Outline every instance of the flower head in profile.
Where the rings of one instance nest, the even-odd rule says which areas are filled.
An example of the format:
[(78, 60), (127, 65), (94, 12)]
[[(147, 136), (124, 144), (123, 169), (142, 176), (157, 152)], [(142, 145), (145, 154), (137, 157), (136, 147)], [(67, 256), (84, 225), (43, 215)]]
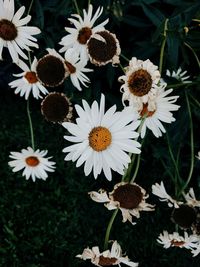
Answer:
[(30, 68), (23, 62), (20, 59), (19, 64), (19, 65), (23, 70), (23, 72), (19, 74), (13, 74), (13, 76), (18, 77), (20, 77), (19, 78), (9, 83), (10, 87), (12, 88), (16, 88), (15, 90), (15, 94), (20, 94), (21, 98), (23, 96), (25, 96), (26, 101), (28, 99), (31, 93), (32, 93), (33, 97), (37, 99), (41, 98), (43, 97), (39, 94), (41, 93), (44, 94), (44, 95), (48, 93), (48, 91), (38, 80), (36, 74), (36, 70), (37, 60), (35, 57)]
[(186, 232), (184, 232), (184, 237), (179, 235), (178, 231), (171, 234), (170, 235), (167, 231), (163, 231), (163, 234), (160, 234), (157, 240), (157, 242), (161, 244), (166, 249), (170, 247), (174, 247), (185, 248), (191, 250), (198, 247), (199, 239), (196, 235), (188, 235), (188, 233)]
[(123, 175), (125, 169), (131, 161), (130, 156), (125, 152), (135, 153), (137, 154), (141, 152), (139, 148), (141, 145), (133, 139), (138, 137), (138, 133), (134, 130), (140, 125), (136, 119), (133, 123), (134, 116), (126, 111), (122, 112), (116, 112), (116, 105), (113, 106), (105, 113), (105, 97), (102, 93), (99, 106), (95, 100), (92, 105), (91, 108), (85, 100), (82, 101), (83, 107), (76, 105), (74, 106), (79, 117), (76, 119), (76, 123), (65, 122), (62, 124), (68, 131), (71, 135), (64, 136), (65, 140), (75, 143), (63, 149), (63, 152), (68, 153), (64, 160), (77, 161), (76, 166), (78, 167), (85, 163), (84, 170), (86, 176), (90, 174), (92, 170), (95, 178), (103, 171), (108, 180), (112, 179), (111, 169)]
[(60, 49), (60, 52), (64, 52), (68, 50), (68, 48), (74, 48), (80, 56), (81, 59), (88, 61), (88, 57), (86, 45), (92, 34), (93, 34), (98, 31), (104, 30), (104, 26), (108, 23), (108, 19), (98, 25), (94, 26), (95, 22), (99, 18), (103, 11), (103, 7), (99, 7), (93, 16), (92, 17), (93, 10), (93, 6), (90, 4), (87, 12), (84, 8), (83, 13), (83, 19), (80, 15), (76, 14), (72, 14), (72, 18), (67, 19), (73, 24), (74, 28), (72, 28), (66, 27), (65, 29), (69, 34), (63, 37), (60, 43), (64, 47)]
[(0, 59), (2, 59), (2, 53), (3, 47), (7, 47), (10, 54), (12, 58), (13, 62), (18, 64), (19, 60), (19, 56), (25, 59), (28, 59), (27, 55), (21, 50), (31, 51), (29, 47), (34, 47), (38, 48), (37, 39), (32, 36), (40, 33), (39, 28), (31, 26), (26, 26), (31, 19), (30, 14), (23, 18), (22, 17), (25, 11), (25, 7), (23, 5), (15, 14), (14, 0), (1, 0), (0, 3)]
[(72, 105), (69, 99), (65, 94), (57, 92), (51, 92), (53, 93), (49, 93), (43, 100), (41, 104), (41, 112), (45, 119), (48, 121), (55, 123), (61, 123), (65, 121), (69, 121), (71, 120), (73, 115), (72, 112), (73, 110)]
[(22, 176), (25, 176), (27, 181), (30, 178), (30, 176), (35, 183), (36, 178), (44, 180), (46, 180), (48, 176), (47, 172), (54, 172), (55, 164), (55, 162), (48, 160), (52, 158), (51, 157), (45, 158), (48, 152), (47, 150), (43, 150), (41, 151), (38, 149), (34, 151), (31, 147), (26, 148), (28, 149), (22, 149), (21, 152), (11, 152), (9, 156), (12, 160), (8, 162), (9, 166), (13, 168), (12, 172), (17, 172), (23, 169), (24, 169)]
[(96, 246), (91, 249), (87, 248), (83, 250), (83, 253), (76, 256), (78, 258), (85, 260), (90, 260), (92, 264), (93, 264), (100, 267), (116, 265), (121, 266), (120, 264), (122, 263), (131, 267), (137, 267), (138, 265), (138, 263), (132, 262), (128, 257), (123, 255), (122, 252), (121, 246), (119, 245), (117, 241), (114, 241), (112, 245), (111, 250), (107, 250), (100, 253), (99, 247)]
[(130, 221), (133, 225), (136, 222), (132, 223), (132, 217), (140, 218), (140, 212), (143, 211), (152, 211), (154, 210), (154, 206), (150, 204), (147, 203), (146, 200), (148, 197), (145, 190), (137, 184), (135, 183), (120, 182), (114, 186), (114, 190), (108, 194), (108, 193), (103, 190), (98, 191), (100, 192), (94, 192), (96, 191), (89, 192), (91, 199), (97, 202), (105, 203), (104, 205), (110, 210), (118, 209), (119, 208), (121, 210), (123, 218), (123, 222)]
[(187, 75), (187, 71), (182, 71), (182, 69), (180, 66), (177, 71), (173, 71), (171, 72), (168, 70), (166, 70), (166, 75), (169, 77), (171, 77), (181, 82), (186, 84), (187, 83), (191, 83), (191, 81), (187, 80), (191, 77), (188, 75), (189, 76), (184, 76)]
[(154, 95), (157, 88), (157, 85), (160, 79), (160, 73), (157, 66), (152, 63), (149, 59), (145, 60), (145, 61), (137, 59), (138, 58), (134, 57), (129, 61), (129, 66), (125, 68), (125, 75), (119, 77), (118, 80), (123, 83), (123, 84), (119, 90), (123, 93), (122, 98), (123, 104), (126, 99), (129, 103), (129, 105), (135, 105), (137, 102), (137, 105), (142, 105), (142, 103), (147, 103), (149, 99), (151, 99)]
[(166, 131), (162, 123), (161, 122), (167, 123), (169, 124), (175, 121), (175, 119), (173, 116), (172, 111), (174, 111), (178, 110), (180, 106), (175, 104), (175, 103), (179, 96), (168, 96), (173, 90), (174, 89), (169, 89), (165, 91), (164, 88), (166, 87), (166, 83), (157, 88), (157, 89), (153, 98), (148, 100), (146, 103), (144, 103), (137, 105), (137, 103), (133, 104), (132, 103), (133, 112), (135, 115), (139, 115), (140, 118), (144, 118), (143, 124), (141, 130), (141, 137), (144, 138), (147, 128), (152, 131), (152, 132), (156, 138), (161, 137), (163, 132), (164, 134)]
[(120, 63), (119, 58), (121, 51), (120, 45), (118, 40), (116, 37), (116, 35), (106, 30), (102, 31), (100, 31), (93, 34), (90, 38), (87, 43), (87, 49), (88, 53), (91, 63), (92, 63), (98, 66), (102, 66), (107, 64), (111, 61), (112, 65), (118, 64)]

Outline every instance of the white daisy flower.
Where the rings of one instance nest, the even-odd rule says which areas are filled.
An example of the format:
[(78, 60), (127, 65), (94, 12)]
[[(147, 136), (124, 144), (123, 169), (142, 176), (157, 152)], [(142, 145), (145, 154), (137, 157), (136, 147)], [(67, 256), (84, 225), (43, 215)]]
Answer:
[(127, 256), (123, 256), (121, 247), (118, 243), (117, 241), (114, 241), (112, 245), (111, 250), (107, 250), (101, 253), (100, 254), (99, 247), (96, 246), (91, 249), (87, 248), (83, 250), (83, 253), (76, 256), (78, 258), (85, 260), (89, 259), (90, 261), (91, 259), (91, 263), (97, 266), (107, 266), (116, 265), (121, 266), (120, 264), (122, 263), (129, 266), (133, 267), (137, 267), (138, 265), (138, 263), (132, 262)]
[(147, 103), (149, 99), (152, 99), (157, 89), (157, 85), (160, 79), (160, 73), (157, 66), (152, 63), (149, 59), (145, 60), (145, 61), (137, 59), (138, 58), (134, 57), (129, 61), (129, 66), (125, 68), (125, 75), (119, 77), (118, 79), (119, 81), (125, 83), (121, 86), (120, 90), (123, 94), (122, 99), (123, 104), (125, 100), (129, 101), (129, 105), (133, 105), (137, 104), (141, 108), (142, 103)]
[(18, 63), (20, 55), (23, 59), (28, 59), (27, 55), (21, 50), (25, 50), (30, 51), (29, 46), (38, 48), (37, 41), (38, 40), (32, 36), (40, 33), (40, 29), (36, 27), (30, 26), (26, 26), (29, 21), (31, 20), (31, 16), (29, 15), (23, 18), (21, 18), (25, 11), (25, 7), (23, 5), (15, 14), (14, 0), (1, 0), (0, 3), (0, 59), (2, 59), (2, 53), (3, 47), (7, 47), (12, 58), (13, 62)]
[(160, 201), (164, 202), (168, 202), (167, 203), (169, 207), (174, 207), (178, 208), (179, 207), (178, 203), (182, 203), (183, 202), (178, 202), (171, 197), (171, 196), (167, 194), (163, 181), (162, 180), (160, 184), (156, 183), (155, 185), (152, 185), (152, 193), (157, 196), (158, 196)]
[(187, 71), (182, 71), (182, 69), (180, 66), (177, 71), (173, 71), (171, 72), (168, 70), (166, 70), (166, 75), (170, 77), (174, 78), (179, 81), (183, 83), (191, 83), (191, 81), (187, 80), (191, 77), (188, 75), (189, 76), (184, 76), (187, 75)]
[(192, 249), (197, 248), (197, 246), (199, 239), (196, 235), (191, 235), (189, 236), (187, 232), (184, 232), (184, 237), (179, 235), (179, 233), (175, 232), (171, 234), (170, 235), (167, 231), (163, 231), (163, 234), (160, 234), (157, 240), (157, 242), (161, 244), (165, 248), (173, 247), (177, 247), (184, 248), (192, 250)]
[(37, 99), (42, 98), (41, 94), (39, 93), (48, 94), (48, 90), (39, 82), (36, 75), (36, 70), (37, 60), (35, 57), (30, 68), (23, 62), (20, 59), (19, 64), (19, 65), (23, 70), (23, 72), (19, 74), (13, 74), (13, 76), (17, 77), (21, 77), (9, 83), (9, 86), (12, 88), (16, 88), (15, 90), (15, 94), (20, 94), (21, 98), (23, 96), (25, 96), (26, 101), (27, 100), (31, 92), (33, 95), (33, 97)]
[(75, 105), (75, 108), (79, 117), (76, 120), (76, 124), (74, 123), (65, 122), (62, 124), (72, 135), (63, 137), (67, 140), (76, 144), (74, 144), (63, 149), (63, 152), (68, 153), (64, 160), (77, 161), (76, 167), (80, 167), (85, 161), (84, 169), (85, 175), (89, 175), (92, 170), (95, 178), (103, 171), (108, 180), (112, 179), (111, 169), (121, 174), (122, 175), (127, 167), (131, 160), (129, 155), (123, 151), (139, 154), (141, 145), (133, 139), (138, 137), (138, 133), (134, 131), (139, 125), (138, 121), (133, 121), (134, 118), (131, 112), (116, 112), (116, 105), (112, 106), (105, 114), (105, 96), (101, 95), (100, 107), (96, 101), (94, 101), (91, 108), (85, 100), (82, 101), (83, 105), (83, 109), (80, 105)]
[(31, 147), (26, 148), (28, 149), (22, 149), (21, 152), (11, 152), (9, 156), (11, 158), (15, 160), (13, 160), (8, 162), (9, 166), (13, 168), (12, 172), (16, 172), (21, 170), (24, 169), (22, 176), (25, 176), (27, 181), (30, 178), (30, 176), (35, 183), (36, 178), (46, 180), (48, 176), (47, 172), (54, 172), (55, 164), (55, 162), (48, 160), (53, 157), (44, 158), (48, 152), (47, 150), (42, 150), (41, 152), (38, 148), (35, 152)]
[(70, 48), (74, 48), (80, 56), (80, 58), (86, 61), (88, 61), (88, 55), (86, 47), (87, 42), (91, 36), (93, 34), (98, 31), (100, 31), (104, 30), (104, 26), (108, 23), (108, 19), (103, 22), (100, 24), (94, 27), (95, 21), (99, 18), (103, 11), (103, 7), (99, 7), (95, 13), (93, 17), (92, 16), (93, 10), (93, 6), (90, 4), (87, 12), (84, 8), (83, 13), (83, 18), (79, 15), (75, 14), (71, 15), (75, 18), (69, 18), (68, 20), (72, 23), (75, 28), (71, 28), (67, 27), (65, 29), (69, 34), (63, 37), (61, 40), (60, 44), (64, 46), (60, 50), (60, 52), (64, 52)]
[(89, 194), (92, 200), (97, 201), (95, 202), (105, 203), (105, 205), (109, 210), (120, 209), (122, 213), (123, 218), (123, 222), (130, 221), (133, 225), (137, 223), (133, 223), (132, 221), (132, 217), (140, 218), (140, 212), (143, 211), (153, 211), (155, 206), (147, 203), (146, 202), (147, 197), (148, 199), (148, 195), (146, 195), (146, 191), (141, 187), (138, 184), (134, 183), (120, 182), (114, 186), (114, 190), (108, 194), (103, 190), (98, 191), (100, 192), (94, 192), (96, 191), (89, 192)]
[(190, 188), (188, 192), (184, 197), (186, 201), (186, 202), (189, 206), (196, 207), (200, 207), (200, 201), (196, 199), (196, 198), (193, 188)]
[(165, 133), (166, 131), (161, 122), (170, 123), (174, 122), (175, 120), (171, 111), (175, 111), (179, 109), (180, 106), (174, 104), (178, 98), (180, 96), (168, 96), (173, 90), (174, 89), (169, 89), (165, 91), (164, 88), (167, 85), (165, 84), (158, 88), (157, 87), (157, 91), (155, 93), (154, 99), (150, 100), (150, 98), (147, 103), (143, 103), (141, 107), (136, 104), (132, 104), (133, 112), (141, 117), (145, 117), (141, 130), (141, 137), (144, 138), (147, 128), (150, 129), (157, 138), (162, 136), (162, 133)]

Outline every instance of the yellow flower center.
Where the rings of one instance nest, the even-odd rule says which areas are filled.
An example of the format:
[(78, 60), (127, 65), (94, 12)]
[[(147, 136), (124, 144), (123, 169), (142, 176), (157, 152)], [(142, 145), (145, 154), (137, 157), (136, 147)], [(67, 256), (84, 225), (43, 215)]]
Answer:
[(100, 127), (97, 127), (93, 128), (89, 134), (89, 143), (90, 147), (92, 147), (95, 151), (99, 152), (104, 150), (110, 145), (112, 140), (112, 136), (110, 132), (107, 128), (99, 126)]
[(38, 158), (34, 156), (29, 156), (31, 157), (27, 157), (25, 160), (27, 164), (31, 167), (33, 167), (37, 166), (40, 162)]
[(146, 70), (140, 69), (140, 70), (133, 72), (130, 76), (128, 80), (128, 86), (131, 93), (137, 96), (141, 96), (140, 97), (145, 95), (151, 90), (152, 84), (152, 80), (151, 76)]
[(140, 116), (142, 117), (146, 115), (146, 117), (150, 117), (154, 114), (156, 110), (152, 111), (149, 111), (148, 108), (148, 104), (146, 103), (147, 104), (143, 104), (143, 107), (141, 111), (140, 112)]
[(88, 40), (92, 34), (92, 30), (88, 27), (83, 27), (79, 32), (78, 37), (77, 39), (80, 44), (86, 44)]
[(10, 21), (6, 19), (2, 19), (1, 21), (0, 19), (0, 38), (4, 39), (6, 41), (10, 41), (15, 40), (15, 37), (16, 39), (18, 33), (17, 29), (14, 24)]
[(25, 76), (24, 77), (26, 78), (28, 82), (32, 84), (37, 82), (38, 80), (36, 76), (36, 73), (34, 72), (29, 71), (31, 72), (26, 72)]

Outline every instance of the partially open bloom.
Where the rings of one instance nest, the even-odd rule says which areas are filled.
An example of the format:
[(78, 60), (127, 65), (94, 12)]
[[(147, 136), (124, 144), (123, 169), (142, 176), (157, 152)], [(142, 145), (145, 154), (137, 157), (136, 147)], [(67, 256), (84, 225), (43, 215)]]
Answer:
[(182, 69), (180, 66), (177, 71), (173, 71), (171, 72), (168, 70), (166, 70), (166, 75), (170, 77), (174, 78), (179, 81), (183, 83), (191, 83), (191, 81), (187, 80), (191, 77), (188, 75), (189, 76), (184, 76), (187, 75), (187, 71), (182, 71)]
[(28, 59), (27, 55), (21, 50), (25, 50), (30, 51), (30, 47), (34, 47), (38, 48), (37, 41), (38, 40), (32, 36), (40, 33), (39, 28), (31, 26), (26, 26), (29, 21), (31, 20), (31, 16), (29, 15), (23, 18), (21, 18), (25, 11), (25, 7), (23, 5), (15, 14), (14, 0), (1, 0), (0, 3), (0, 59), (2, 59), (2, 53), (3, 47), (7, 47), (13, 61), (18, 64), (20, 55), (23, 59)]
[(178, 110), (180, 106), (175, 104), (174, 104), (178, 98), (180, 96), (167, 96), (174, 90), (172, 89), (164, 90), (166, 84), (164, 84), (154, 92), (154, 96), (150, 101), (150, 99), (145, 103), (141, 104), (143, 105), (132, 104), (133, 112), (134, 113), (144, 119), (141, 131), (141, 137), (144, 138), (147, 128), (150, 129), (157, 138), (162, 136), (162, 133), (165, 133), (166, 131), (162, 123), (160, 122), (171, 123), (175, 121), (175, 119), (173, 116), (172, 111), (174, 111)]
[(167, 231), (163, 231), (163, 234), (160, 234), (157, 240), (158, 243), (162, 244), (164, 248), (175, 247), (183, 248), (183, 247), (187, 249), (192, 250), (198, 246), (199, 238), (195, 235), (191, 235), (189, 236), (187, 232), (184, 232), (184, 237), (179, 235), (178, 231), (171, 234), (170, 235)]
[(55, 123), (61, 123), (65, 121), (70, 121), (72, 117), (72, 109), (73, 111), (72, 105), (69, 99), (65, 94), (57, 92), (51, 92), (53, 93), (49, 93), (44, 99), (41, 104), (41, 112), (43, 116), (44, 116), (46, 120)]
[(106, 30), (102, 31), (100, 31), (93, 34), (90, 38), (87, 43), (87, 49), (88, 53), (91, 63), (96, 64), (94, 65), (100, 66), (108, 64), (110, 61), (113, 65), (118, 64), (120, 63), (119, 58), (119, 56), (121, 52), (120, 45), (118, 40), (116, 37), (116, 35)]
[(63, 37), (60, 43), (64, 47), (60, 49), (60, 52), (64, 52), (68, 50), (68, 48), (74, 48), (80, 56), (81, 60), (89, 60), (88, 55), (86, 47), (86, 45), (91, 35), (98, 31), (104, 30), (104, 26), (108, 23), (108, 19), (103, 22), (100, 24), (94, 27), (95, 21), (99, 18), (103, 11), (103, 7), (99, 7), (93, 16), (92, 17), (93, 10), (93, 6), (90, 4), (87, 12), (84, 8), (83, 13), (83, 19), (79, 14), (75, 14), (71, 15), (75, 18), (69, 18), (68, 20), (73, 24), (74, 28), (72, 28), (66, 27), (65, 29), (69, 34)]
[(43, 97), (39, 94), (41, 93), (45, 94), (44, 95), (48, 93), (48, 91), (38, 80), (36, 74), (36, 70), (37, 60), (35, 57), (30, 68), (23, 62), (19, 61), (20, 62), (19, 65), (23, 70), (23, 72), (19, 74), (13, 74), (13, 76), (18, 77), (20, 77), (19, 78), (9, 83), (10, 87), (12, 88), (16, 88), (15, 90), (15, 94), (20, 94), (21, 98), (23, 96), (25, 96), (26, 101), (30, 95), (30, 93), (32, 93), (34, 98), (38, 99)]
[(148, 197), (145, 190), (137, 184), (135, 183), (120, 182), (114, 186), (114, 190), (108, 194), (108, 193), (103, 190), (98, 191), (100, 192), (94, 192), (96, 191), (89, 192), (89, 194), (92, 199), (93, 200), (97, 202), (105, 203), (105, 205), (109, 210), (120, 209), (122, 213), (123, 218), (123, 222), (130, 221), (133, 225), (136, 222), (132, 222), (132, 217), (140, 218), (140, 212), (143, 211), (152, 211), (154, 210), (154, 206), (145, 202)]
[(121, 247), (118, 243), (117, 241), (114, 241), (112, 245), (111, 250), (107, 250), (101, 253), (100, 254), (99, 247), (96, 246), (91, 249), (87, 248), (83, 250), (83, 253), (76, 256), (77, 257), (84, 260), (91, 260), (91, 263), (97, 266), (103, 267), (105, 266), (109, 266), (116, 265), (121, 266), (120, 264), (122, 263), (131, 267), (137, 267), (138, 265), (138, 263), (132, 262), (127, 256), (123, 256)]
[(124, 151), (138, 154), (141, 152), (139, 143), (133, 139), (139, 136), (135, 130), (139, 125), (138, 121), (133, 121), (134, 118), (131, 113), (125, 112), (116, 112), (116, 105), (112, 106), (105, 114), (105, 96), (101, 95), (100, 107), (96, 101), (94, 101), (91, 108), (85, 100), (82, 101), (83, 105), (83, 109), (80, 105), (75, 105), (75, 108), (79, 117), (76, 120), (76, 124), (74, 123), (64, 122), (62, 125), (73, 135), (64, 136), (65, 140), (76, 143), (63, 149), (63, 152), (68, 153), (64, 160), (78, 161), (76, 165), (78, 167), (85, 163), (84, 168), (85, 175), (87, 176), (92, 170), (95, 178), (103, 171), (108, 180), (112, 179), (111, 169), (123, 175), (125, 169), (131, 161), (130, 156)]
[(26, 148), (28, 149), (22, 149), (21, 152), (11, 152), (9, 156), (9, 157), (13, 159), (13, 160), (8, 162), (9, 166), (13, 168), (12, 172), (16, 172), (21, 170), (24, 169), (22, 176), (25, 176), (27, 181), (30, 178), (30, 176), (35, 183), (36, 178), (44, 180), (46, 180), (48, 176), (47, 172), (54, 172), (55, 164), (55, 162), (51, 161), (48, 160), (52, 158), (52, 157), (45, 158), (48, 152), (47, 150), (42, 150), (41, 152), (38, 148), (35, 152), (31, 147)]
[(148, 59), (144, 61), (133, 57), (129, 62), (129, 66), (125, 68), (125, 75), (121, 76), (120, 76), (118, 80), (123, 83), (123, 84), (119, 90), (123, 93), (122, 98), (123, 104), (125, 100), (129, 101), (129, 105), (133, 105), (138, 104), (141, 108), (142, 103), (147, 103), (149, 99), (151, 99), (154, 95), (156, 91), (158, 83), (160, 79), (160, 73), (157, 66), (155, 65)]

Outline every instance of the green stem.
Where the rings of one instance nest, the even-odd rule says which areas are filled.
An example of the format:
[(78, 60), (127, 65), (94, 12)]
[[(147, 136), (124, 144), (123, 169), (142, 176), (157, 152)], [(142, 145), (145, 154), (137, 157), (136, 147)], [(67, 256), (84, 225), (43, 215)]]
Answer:
[(126, 73), (124, 68), (121, 64), (120, 62), (119, 65), (123, 72)]
[(110, 219), (106, 232), (104, 243), (104, 250), (107, 250), (108, 248), (108, 244), (109, 240), (110, 232), (112, 228), (113, 223), (117, 214), (119, 209), (116, 209), (113, 213), (111, 218)]
[(33, 4), (34, 0), (31, 0), (31, 2), (28, 9), (27, 14), (28, 15), (29, 15)]
[(167, 85), (166, 89), (171, 88), (175, 89), (181, 87), (186, 86), (184, 87), (188, 86), (186, 87), (192, 86), (196, 84), (198, 84), (198, 82), (190, 82), (188, 83), (183, 83), (175, 84), (171, 84)]
[(32, 149), (35, 150), (34, 140), (34, 136), (33, 129), (32, 121), (30, 113), (29, 102), (29, 98), (27, 101), (27, 112), (29, 123), (30, 131), (31, 139)]
[(130, 61), (128, 58), (121, 53), (120, 56), (128, 62)]
[(200, 67), (200, 62), (197, 55), (194, 50), (188, 43), (184, 42), (185, 46), (186, 46), (190, 49), (194, 56), (197, 62), (199, 69)]
[(198, 107), (199, 108), (200, 108), (200, 104), (198, 100), (196, 99), (191, 95), (189, 95), (190, 97), (195, 103)]
[(78, 15), (80, 15), (80, 11), (76, 0), (73, 0), (76, 10)]
[(160, 53), (159, 69), (160, 73), (161, 74), (162, 74), (163, 60), (164, 56), (164, 52), (167, 36), (167, 26), (169, 19), (166, 19), (164, 25), (164, 29), (163, 34), (164, 38), (162, 42)]
[(193, 126), (191, 110), (190, 105), (188, 98), (187, 93), (185, 93), (186, 99), (188, 110), (189, 117), (190, 121), (190, 139), (191, 155), (191, 159), (190, 168), (187, 180), (186, 181), (186, 182), (180, 191), (178, 195), (179, 196), (184, 193), (184, 191), (187, 187), (191, 179), (194, 167), (194, 143), (193, 130)]
[(141, 155), (140, 153), (137, 157), (137, 161), (135, 171), (133, 176), (131, 180), (130, 179), (130, 183), (133, 183), (137, 175), (139, 169), (140, 163)]

